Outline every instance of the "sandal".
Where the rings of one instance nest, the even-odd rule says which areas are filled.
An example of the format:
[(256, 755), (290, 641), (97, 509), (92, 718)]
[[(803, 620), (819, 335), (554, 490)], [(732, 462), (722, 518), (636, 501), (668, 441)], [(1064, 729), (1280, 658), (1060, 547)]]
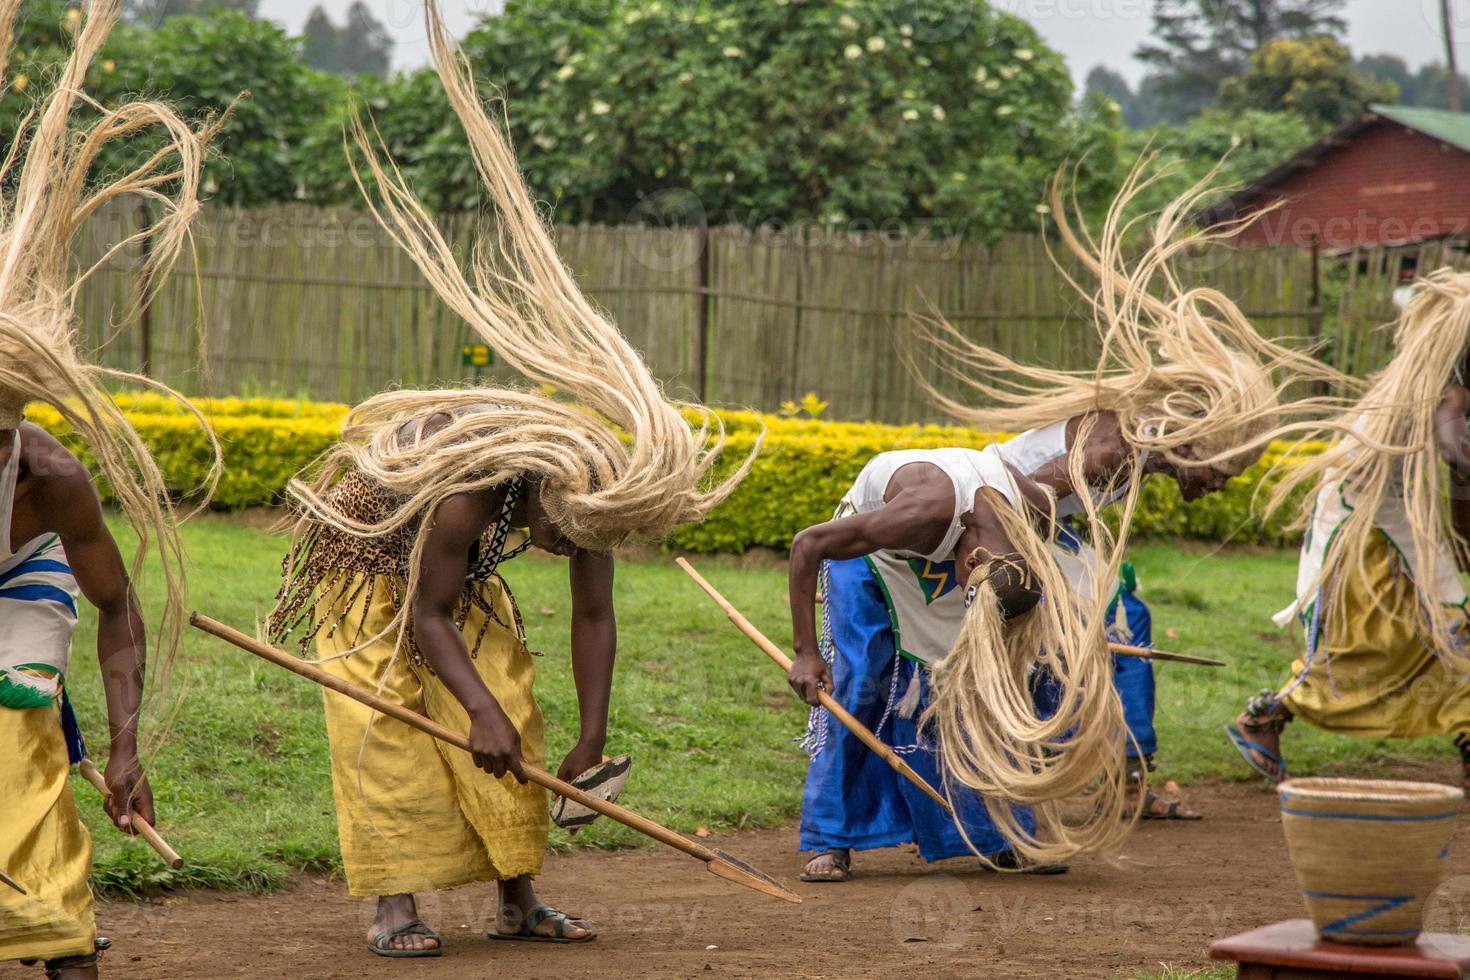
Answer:
[[(1196, 821), (1202, 819), (1202, 815), (1197, 813), (1185, 814), (1179, 812), (1179, 808), (1183, 802), (1179, 800), (1167, 800), (1152, 792), (1148, 792), (1145, 796), (1140, 815), (1140, 819), (1147, 820), (1167, 820)], [(1155, 803), (1165, 802), (1167, 806), (1165, 813), (1157, 813), (1153, 810)]]
[[(1272, 691), (1263, 689), (1259, 694), (1249, 699), (1244, 712), (1246, 720), (1225, 725), (1225, 732), (1248, 765), (1274, 785), (1278, 785), (1288, 777), (1287, 765), (1283, 756), (1264, 747), (1247, 736), (1264, 733), (1280, 735), (1292, 717), (1281, 705)], [(1253, 753), (1265, 761), (1258, 761)]]
[(803, 872), (799, 877), (799, 881), (811, 883), (839, 883), (848, 881), (852, 878), (851, 865), (851, 850), (844, 848), (830, 848), (822, 853), (831, 858), (834, 866), (832, 871), (824, 873), (809, 873)]
[(1047, 864), (1034, 862), (1022, 856), (1012, 848), (985, 857), (988, 864), (983, 866), (988, 870), (1039, 876), (1049, 876), (1068, 873), (1069, 865), (1065, 863), (1055, 863)]
[[(558, 943), (565, 944), (588, 942), (596, 938), (596, 933), (589, 931), (581, 937), (572, 937), (565, 935), (568, 923), (576, 923), (585, 928), (587, 923), (579, 917), (565, 913), (543, 904), (537, 906), (524, 916), (519, 928), (513, 934), (498, 931), (488, 932), (487, 937), (492, 940)], [(537, 934), (536, 929), (544, 921), (553, 921), (554, 930), (552, 935)], [(513, 906), (506, 906), (501, 910), (513, 909)]]
[[(416, 958), (441, 956), (443, 952), (442, 938), (419, 919), (416, 918), (410, 922), (394, 929), (385, 929), (373, 935), (369, 941), (368, 948), (376, 955), (392, 958)], [(439, 944), (431, 949), (393, 948), (392, 941), (401, 935), (417, 935), (436, 940)]]

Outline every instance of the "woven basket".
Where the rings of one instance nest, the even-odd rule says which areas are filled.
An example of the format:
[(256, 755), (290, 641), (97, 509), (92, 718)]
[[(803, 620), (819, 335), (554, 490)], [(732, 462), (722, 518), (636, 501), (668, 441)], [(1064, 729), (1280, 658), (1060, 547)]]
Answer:
[(1366, 945), (1393, 945), (1413, 942), (1422, 930), (1423, 906), (1443, 878), (1449, 844), (1464, 796), (1462, 789), (1430, 783), (1387, 780), (1304, 778), (1285, 781), (1278, 787), (1288, 851), (1317, 934), (1325, 940)]

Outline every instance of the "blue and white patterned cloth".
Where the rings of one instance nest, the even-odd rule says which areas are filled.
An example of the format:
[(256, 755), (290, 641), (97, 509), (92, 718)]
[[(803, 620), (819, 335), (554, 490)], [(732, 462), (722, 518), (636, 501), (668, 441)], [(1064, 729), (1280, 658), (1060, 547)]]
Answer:
[[(59, 538), (49, 534), (22, 547), (15, 555), (0, 565), (0, 687), (0, 700), (26, 702), (55, 697), (68, 669), (72, 635), (76, 627), (78, 587)], [(16, 707), (36, 706), (31, 704), (9, 704)]]

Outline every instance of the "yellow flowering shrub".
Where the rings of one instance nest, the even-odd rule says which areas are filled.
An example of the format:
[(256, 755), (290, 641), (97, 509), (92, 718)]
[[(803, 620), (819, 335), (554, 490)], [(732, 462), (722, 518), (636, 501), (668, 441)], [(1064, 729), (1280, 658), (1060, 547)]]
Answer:
[[(760, 457), (742, 485), (701, 524), (679, 529), (668, 543), (676, 549), (705, 552), (740, 552), (752, 547), (786, 548), (799, 529), (830, 518), (838, 501), (871, 456), (892, 449), (958, 447), (982, 448), (1009, 436), (952, 426), (839, 422), (731, 411), (718, 413), (728, 439), (716, 473), (727, 472), (746, 457), (763, 426), (767, 437)], [(231, 510), (280, 502), (287, 481), (327, 449), (337, 437), (348, 410), (346, 405), (289, 399), (225, 398), (195, 400), (217, 430), (225, 455), (226, 469), (213, 503), (220, 509)], [(1226, 490), (1190, 505), (1183, 503), (1174, 480), (1154, 476), (1143, 488), (1133, 534), (1273, 544), (1291, 543), (1293, 507), (1267, 523), (1254, 516), (1269, 490), (1267, 476), (1288, 449), (1280, 443)], [(120, 395), (118, 400), (176, 490), (187, 495), (204, 480), (210, 460), (208, 441), (196, 422), (173, 401), (152, 393)], [(28, 418), (56, 435), (90, 465), (85, 446), (68, 431), (59, 413), (44, 404), (28, 408)], [(1309, 454), (1320, 451), (1322, 444), (1305, 444), (1296, 451)]]

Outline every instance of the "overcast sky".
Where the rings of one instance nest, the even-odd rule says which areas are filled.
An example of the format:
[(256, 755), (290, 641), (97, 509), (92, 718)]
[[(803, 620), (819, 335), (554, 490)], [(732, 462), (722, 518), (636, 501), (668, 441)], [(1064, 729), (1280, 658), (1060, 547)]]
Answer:
[[(1079, 81), (1095, 64), (1104, 63), (1135, 81), (1143, 70), (1130, 54), (1150, 33), (1149, 0), (991, 0), (995, 7), (1014, 13), (1031, 22), (1051, 45), (1063, 52)], [(1427, 61), (1443, 59), (1443, 44), (1439, 27), (1439, 0), (1350, 0), (1347, 9), (1349, 24), (1348, 41), (1356, 54), (1396, 53), (1415, 66)], [(369, 5), (398, 42), (394, 54), (394, 68), (413, 67), (427, 62), (419, 0), (368, 0)], [(481, 15), (500, 9), (500, 0), (440, 0), (451, 29), (462, 36)], [(312, 5), (311, 0), (262, 0), (261, 13), (285, 25), (292, 33), (299, 31)], [(1459, 61), (1463, 72), (1470, 63), (1470, 0), (1452, 0), (1458, 21)], [(353, 0), (320, 0), (339, 24)]]

